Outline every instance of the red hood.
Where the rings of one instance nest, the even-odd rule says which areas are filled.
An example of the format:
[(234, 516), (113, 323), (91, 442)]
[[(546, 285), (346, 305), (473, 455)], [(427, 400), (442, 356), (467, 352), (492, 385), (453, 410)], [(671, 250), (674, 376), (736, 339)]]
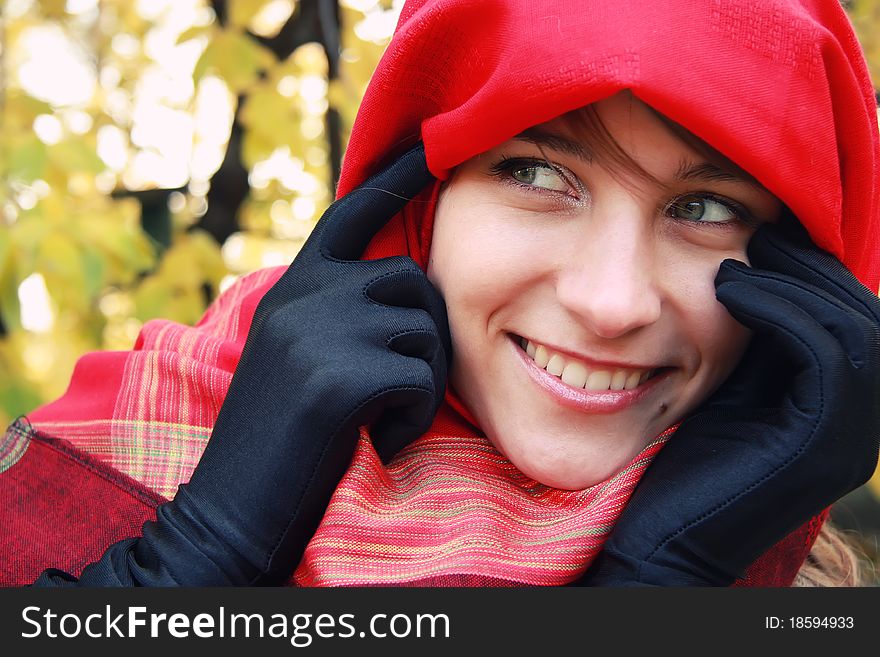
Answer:
[[(455, 166), (532, 126), (625, 89), (682, 125), (742, 167), (791, 208), (819, 245), (835, 254), (872, 290), (880, 283), (880, 251), (877, 240), (880, 217), (880, 154), (874, 93), (859, 44), (838, 0), (706, 0), (623, 0), (619, 2), (580, 2), (561, 0), (410, 0), (404, 7), (395, 34), (372, 79), (355, 122), (338, 191), (341, 196), (419, 138), (424, 141), (430, 170), (443, 180)], [(401, 229), (395, 223), (374, 245), (370, 258), (397, 252), (387, 240)], [(420, 213), (421, 252), (427, 254), (431, 212)]]

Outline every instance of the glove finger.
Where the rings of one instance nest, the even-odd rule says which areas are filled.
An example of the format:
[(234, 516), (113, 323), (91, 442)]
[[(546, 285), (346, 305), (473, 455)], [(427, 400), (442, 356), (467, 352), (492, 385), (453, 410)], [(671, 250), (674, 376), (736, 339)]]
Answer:
[(383, 463), (387, 464), (398, 452), (424, 434), (429, 428), (437, 410), (433, 403), (433, 397), (425, 391), (401, 390), (394, 398), (400, 401), (400, 405), (386, 410), (383, 414), (372, 426), (370, 432), (375, 450)]
[(747, 253), (753, 267), (778, 272), (805, 281), (838, 299), (843, 303), (857, 310), (875, 323), (880, 323), (880, 299), (859, 281), (836, 257), (818, 248), (811, 240), (805, 229), (794, 218), (786, 218), (778, 224), (766, 224), (755, 233), (748, 246)]
[(409, 256), (393, 256), (379, 260), (363, 262), (363, 266), (372, 266), (376, 271), (376, 275), (364, 286), (368, 297), (379, 303), (390, 306), (412, 307), (421, 308), (433, 314), (437, 313), (445, 315), (445, 303), (436, 288), (431, 284), (423, 270)]
[(451, 358), (451, 339), (449, 331), (446, 305), (440, 293), (430, 282), (422, 270), (410, 259), (405, 257), (387, 259), (394, 263), (401, 262), (401, 266), (375, 279), (368, 284), (365, 291), (368, 297), (376, 302), (387, 306), (422, 309), (429, 315), (447, 358)]
[(424, 311), (411, 309), (401, 313), (399, 324), (406, 327), (393, 332), (386, 344), (389, 349), (409, 359), (416, 359), (426, 363), (430, 366), (433, 390), (437, 392), (438, 404), (446, 389), (448, 368), (451, 362), (451, 348), (449, 344), (448, 328), (439, 329), (431, 316)]
[(383, 170), (367, 179), (364, 183), (331, 205), (319, 222), (320, 248), (326, 256), (342, 260), (358, 260), (371, 240), (387, 222), (434, 179), (427, 167), (423, 144), (419, 143)]
[(429, 363), (438, 360), (446, 361), (443, 347), (433, 323), (429, 318), (430, 325), (423, 327), (414, 327), (395, 332), (392, 336), (388, 338), (387, 345), (393, 351), (401, 355), (413, 358), (417, 358)]
[(394, 365), (394, 382), (390, 382), (365, 405), (357, 420), (358, 425), (371, 424), (370, 434), (375, 448), (383, 462), (388, 462), (399, 450), (422, 435), (430, 427), (442, 399), (443, 390), (437, 388), (435, 371), (424, 360), (401, 357)]
[(441, 398), (446, 389), (448, 369), (451, 363), (451, 346), (444, 306), (443, 324), (438, 325), (434, 317), (425, 311), (409, 308), (399, 311), (400, 317), (398, 324), (403, 327), (393, 332), (386, 343), (388, 348), (397, 353), (410, 359), (418, 359), (428, 364), (432, 373), (433, 388)]
[(729, 376), (707, 401), (712, 407), (756, 408), (779, 407), (791, 385), (792, 374), (787, 357), (779, 348), (774, 341), (764, 336), (756, 335), (752, 339), (739, 363)]
[(795, 303), (747, 282), (732, 281), (719, 284), (716, 295), (736, 320), (772, 340), (791, 364), (796, 382), (789, 390), (790, 400), (804, 412), (819, 412), (824, 399), (833, 398), (833, 387), (840, 384), (839, 380), (845, 371), (852, 369), (847, 355), (836, 338), (809, 314)]
[[(715, 283), (721, 285), (729, 281), (746, 282), (771, 294), (790, 301), (820, 324), (839, 341), (854, 366), (861, 369), (868, 361), (876, 362), (879, 337), (878, 325), (859, 312), (825, 291), (796, 278), (774, 272), (753, 269), (734, 260), (727, 260), (722, 263)], [(742, 299), (741, 303), (749, 304), (748, 299)]]
[(427, 363), (431, 370), (432, 375), (433, 389), (437, 394), (437, 406), (445, 393), (450, 359), (447, 352), (438, 339), (436, 332), (419, 332), (413, 331), (408, 333), (397, 336), (389, 346), (401, 355), (420, 360)]

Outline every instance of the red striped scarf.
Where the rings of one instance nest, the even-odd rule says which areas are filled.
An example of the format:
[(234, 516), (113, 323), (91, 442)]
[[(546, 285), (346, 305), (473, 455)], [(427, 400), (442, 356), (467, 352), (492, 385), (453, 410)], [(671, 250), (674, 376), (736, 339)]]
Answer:
[(483, 437), (468, 435), (428, 435), (413, 443), (384, 468), (364, 433), (352, 464), (337, 490), (294, 578), (297, 585), (310, 586), (422, 583), (435, 581), (439, 576), (452, 577), (452, 581), (487, 584), (494, 579), (539, 586), (566, 584), (582, 574), (601, 548), (639, 478), (670, 432), (665, 433), (642, 450), (628, 465), (612, 477), (585, 490), (569, 491), (549, 488), (522, 474)]

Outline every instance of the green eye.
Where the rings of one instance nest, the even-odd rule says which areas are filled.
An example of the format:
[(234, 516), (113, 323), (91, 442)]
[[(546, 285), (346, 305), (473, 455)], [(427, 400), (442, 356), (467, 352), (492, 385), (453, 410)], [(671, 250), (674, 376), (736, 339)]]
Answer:
[(534, 164), (526, 166), (518, 167), (511, 170), (511, 176), (518, 182), (523, 184), (542, 188), (550, 190), (564, 192), (570, 188), (564, 179), (553, 168), (546, 165)]
[(668, 207), (667, 212), (668, 216), (689, 221), (709, 223), (724, 223), (738, 220), (742, 218), (742, 214), (731, 203), (705, 195), (692, 194), (676, 198)]
[(541, 159), (533, 158), (512, 158), (502, 157), (501, 160), (491, 166), (490, 171), (500, 179), (527, 188), (532, 188), (536, 191), (543, 190), (577, 196), (576, 179), (573, 175), (570, 179), (564, 168)]

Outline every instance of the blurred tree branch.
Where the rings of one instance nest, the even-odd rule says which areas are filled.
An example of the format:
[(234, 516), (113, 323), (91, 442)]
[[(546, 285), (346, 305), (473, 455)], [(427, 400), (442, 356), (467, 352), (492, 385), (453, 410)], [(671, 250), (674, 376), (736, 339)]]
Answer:
[[(242, 152), (244, 130), (240, 116), (245, 96), (238, 96), (228, 147), (222, 163), (212, 178), (207, 196), (208, 210), (193, 227), (208, 231), (221, 244), (240, 228), (238, 218), (240, 208), (249, 193), (248, 170), (243, 163)], [(274, 54), (279, 61), (284, 61), (301, 45), (311, 42), (321, 43), (327, 57), (330, 81), (338, 76), (339, 62), (339, 10), (337, 0), (300, 0), (295, 10), (276, 34), (271, 38), (247, 33)], [(331, 179), (326, 182), (332, 196), (338, 181), (342, 157), (341, 120), (335, 109), (329, 108), (326, 118), (326, 132), (331, 164)], [(228, 23), (228, 0), (212, 0), (211, 5), (221, 26)]]

